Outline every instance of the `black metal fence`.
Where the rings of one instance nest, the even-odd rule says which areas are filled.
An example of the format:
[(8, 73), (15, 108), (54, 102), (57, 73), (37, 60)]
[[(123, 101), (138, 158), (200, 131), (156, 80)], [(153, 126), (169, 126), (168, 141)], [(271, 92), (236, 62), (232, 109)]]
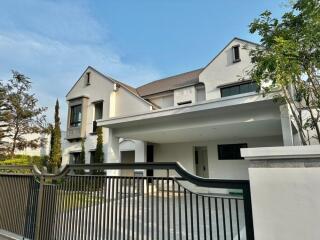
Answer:
[[(145, 163), (123, 164), (112, 164), (76, 165), (69, 165), (58, 175), (41, 174), (35, 167), (26, 168), (30, 173), (16, 173), (17, 167), (0, 168), (0, 229), (14, 233), (29, 239), (43, 240), (50, 239), (77, 239), (144, 240), (189, 240), (214, 240), (230, 240), (254, 239), (249, 182), (244, 180), (225, 180), (205, 179), (192, 175), (177, 163)], [(124, 169), (136, 170), (135, 175), (131, 176), (122, 176), (120, 171)], [(147, 177), (142, 173), (149, 169), (154, 170), (154, 176)], [(241, 190), (242, 194), (236, 195), (224, 194), (236, 189)], [(222, 192), (216, 189), (225, 189)]]

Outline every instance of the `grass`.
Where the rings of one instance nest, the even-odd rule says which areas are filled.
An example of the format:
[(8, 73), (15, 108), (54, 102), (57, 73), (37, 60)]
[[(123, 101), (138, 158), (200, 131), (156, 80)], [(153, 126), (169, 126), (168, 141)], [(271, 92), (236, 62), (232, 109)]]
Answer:
[(88, 207), (98, 204), (99, 204), (106, 199), (105, 198), (96, 196), (95, 195), (91, 193), (75, 192), (71, 192), (59, 191), (58, 189), (57, 198), (60, 210), (65, 210), (65, 211), (79, 208)]

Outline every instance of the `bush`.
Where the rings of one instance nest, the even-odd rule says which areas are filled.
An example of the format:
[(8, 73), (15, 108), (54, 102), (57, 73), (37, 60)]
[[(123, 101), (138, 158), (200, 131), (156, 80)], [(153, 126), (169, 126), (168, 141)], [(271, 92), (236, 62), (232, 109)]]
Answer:
[(35, 165), (39, 168), (42, 168), (45, 164), (48, 158), (47, 156), (36, 156), (20, 155), (16, 155), (11, 158), (4, 158), (4, 160), (0, 161), (0, 165), (15, 165), (20, 166), (31, 165)]

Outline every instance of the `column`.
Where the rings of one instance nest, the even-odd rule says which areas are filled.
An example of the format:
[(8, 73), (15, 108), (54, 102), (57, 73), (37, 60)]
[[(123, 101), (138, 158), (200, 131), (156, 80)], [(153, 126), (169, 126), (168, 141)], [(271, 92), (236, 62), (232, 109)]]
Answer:
[[(119, 137), (115, 136), (114, 131), (113, 129), (108, 129), (109, 131), (108, 146), (107, 163), (113, 163), (120, 162), (120, 158), (119, 141)], [(107, 173), (109, 175), (119, 175), (119, 170), (108, 170)]]
[(281, 105), (280, 108), (280, 110), (281, 123), (283, 142), (284, 146), (293, 146), (294, 144), (294, 140), (292, 128), (291, 118), (287, 104), (285, 105)]

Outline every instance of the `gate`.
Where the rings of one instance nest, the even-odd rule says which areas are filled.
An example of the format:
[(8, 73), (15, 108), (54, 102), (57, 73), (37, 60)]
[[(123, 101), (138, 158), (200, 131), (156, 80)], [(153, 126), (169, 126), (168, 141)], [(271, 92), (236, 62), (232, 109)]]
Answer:
[[(109, 164), (67, 165), (58, 175), (43, 174), (35, 167), (0, 166), (0, 238), (2, 230), (30, 239), (42, 240), (81, 239), (138, 240), (190, 240), (228, 240), (254, 240), (249, 180), (239, 180), (204, 179), (193, 175), (187, 171), (178, 163), (136, 163), (132, 164), (108, 163)], [(134, 174), (130, 176), (121, 176), (122, 169), (132, 170)], [(155, 176), (145, 176), (145, 170), (153, 170)], [(233, 191), (240, 194), (228, 194)]]

